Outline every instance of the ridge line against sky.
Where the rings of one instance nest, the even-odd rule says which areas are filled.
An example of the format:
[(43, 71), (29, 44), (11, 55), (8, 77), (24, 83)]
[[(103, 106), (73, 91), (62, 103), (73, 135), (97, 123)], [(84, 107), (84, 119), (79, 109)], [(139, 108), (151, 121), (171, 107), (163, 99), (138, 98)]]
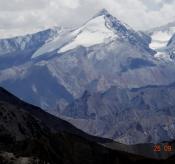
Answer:
[(146, 30), (155, 27), (163, 25), (169, 22), (175, 21), (175, 11), (174, 13), (175, 5), (175, 0), (63, 0), (10, 0), (10, 2), (5, 0), (0, 0), (0, 38), (10, 37), (30, 33), (50, 27), (55, 26), (64, 26), (69, 27), (76, 26), (80, 25), (85, 22), (101, 9), (104, 8), (108, 10), (111, 14), (132, 27), (137, 30)]

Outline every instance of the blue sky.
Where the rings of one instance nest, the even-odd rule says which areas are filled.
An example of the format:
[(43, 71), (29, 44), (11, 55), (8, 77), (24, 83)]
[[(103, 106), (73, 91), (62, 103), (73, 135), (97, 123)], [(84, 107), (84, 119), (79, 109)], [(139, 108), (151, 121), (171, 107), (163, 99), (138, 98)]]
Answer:
[(175, 21), (175, 0), (9, 0), (11, 1), (4, 0), (0, 0), (0, 34), (1, 38), (16, 35), (22, 34), (29, 33), (42, 29), (53, 26), (76, 26), (84, 22), (95, 14), (99, 9), (106, 8), (113, 15), (122, 21), (128, 24), (132, 27), (136, 29), (143, 30), (147, 30), (147, 29), (165, 24), (169, 22)]

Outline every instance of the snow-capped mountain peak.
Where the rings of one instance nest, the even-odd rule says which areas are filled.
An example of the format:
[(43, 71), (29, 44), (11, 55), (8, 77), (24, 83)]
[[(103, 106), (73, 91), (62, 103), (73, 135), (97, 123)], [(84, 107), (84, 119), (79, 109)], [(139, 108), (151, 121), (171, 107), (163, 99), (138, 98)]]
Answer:
[(42, 55), (53, 51), (58, 50), (58, 53), (62, 53), (69, 50), (73, 49), (79, 46), (88, 47), (105, 42), (109, 39), (114, 38), (117, 36), (107, 23), (106, 17), (107, 18), (108, 16), (112, 17), (107, 10), (104, 9), (97, 13), (97, 14), (84, 24), (78, 28), (74, 30), (75, 29), (72, 30), (70, 29), (64, 32), (63, 35), (60, 35), (52, 41), (48, 43), (47, 43), (43, 46), (37, 51), (33, 54), (32, 58), (35, 58)]
[(75, 36), (72, 41), (67, 44), (60, 49), (59, 50), (58, 52), (60, 53), (65, 52), (69, 50), (73, 49), (79, 46), (88, 47), (95, 45), (100, 44), (107, 42), (112, 39), (114, 39), (118, 37), (117, 33), (114, 32), (110, 27), (109, 21), (108, 24), (106, 18), (108, 16), (110, 16), (108, 12), (107, 11), (103, 9), (103, 10), (99, 12), (96, 16), (91, 19), (86, 23), (82, 26), (76, 30), (72, 32), (72, 35), (76, 35)]
[(149, 50), (148, 43), (144, 37), (139, 34), (139, 32), (134, 31), (130, 26), (122, 22), (115, 17), (110, 14), (106, 9), (103, 9), (100, 11), (91, 19), (88, 22), (74, 32), (77, 34), (73, 40), (63, 47), (57, 52), (61, 53), (73, 49), (79, 46), (88, 47), (99, 44), (105, 43), (112, 40), (116, 39), (120, 39), (129, 41), (131, 44), (136, 45), (142, 46), (142, 48)]
[(65, 31), (60, 35), (50, 42), (44, 45), (33, 54), (32, 58), (35, 58), (51, 52), (56, 51), (59, 53), (63, 53), (70, 50), (74, 49), (80, 46), (88, 48), (89, 47), (109, 42), (118, 39), (123, 39), (128, 41), (132, 44), (138, 45), (142, 45), (143, 48), (149, 49), (146, 42), (145, 41), (142, 36), (141, 36), (130, 27), (119, 20), (110, 14), (106, 9), (102, 9), (83, 25), (76, 29), (70, 29)]

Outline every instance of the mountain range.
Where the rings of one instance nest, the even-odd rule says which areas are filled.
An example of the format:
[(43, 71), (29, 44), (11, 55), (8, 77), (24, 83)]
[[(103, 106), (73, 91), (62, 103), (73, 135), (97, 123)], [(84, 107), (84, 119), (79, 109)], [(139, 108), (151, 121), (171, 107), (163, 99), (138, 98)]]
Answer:
[(174, 32), (175, 26), (173, 23), (144, 32), (137, 31), (111, 15), (107, 10), (103, 9), (82, 25), (76, 28), (55, 28), (29, 35), (0, 40), (0, 85), (21, 99), (29, 103), (40, 107), (52, 114), (68, 121), (87, 133), (94, 135), (111, 139), (127, 144), (150, 143), (155, 143), (163, 141), (169, 141), (175, 138), (174, 113), (174, 90), (175, 74), (174, 53), (175, 41)]

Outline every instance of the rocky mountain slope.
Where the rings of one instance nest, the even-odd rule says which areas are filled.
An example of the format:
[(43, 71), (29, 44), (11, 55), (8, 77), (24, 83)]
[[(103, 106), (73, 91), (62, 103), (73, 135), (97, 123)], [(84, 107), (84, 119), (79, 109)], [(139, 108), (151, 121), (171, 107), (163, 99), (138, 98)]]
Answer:
[[(38, 108), (21, 101), (2, 88), (0, 88), (0, 160), (1, 164), (33, 164), (37, 163), (44, 164), (58, 164), (56, 163), (65, 164), (73, 163), (80, 164), (78, 163), (93, 164), (97, 163), (108, 164), (108, 163), (115, 164), (122, 164), (126, 163), (130, 164), (145, 163), (164, 163), (164, 164), (172, 162), (175, 160), (174, 156), (174, 152), (168, 153), (163, 152), (157, 153), (157, 155), (152, 152), (152, 145), (147, 145), (133, 146), (128, 146), (116, 143), (110, 140), (94, 137), (84, 133), (74, 127), (70, 124), (45, 112)], [(152, 158), (149, 158), (137, 155), (133, 155), (134, 153), (139, 154), (136, 150), (142, 150), (141, 154), (144, 152), (147, 156), (151, 156)], [(162, 160), (161, 158), (165, 158), (166, 156), (166, 160)], [(153, 158), (157, 158), (156, 160)], [(129, 153), (126, 152), (133, 152)]]
[(172, 140), (175, 138), (174, 128), (175, 126), (175, 112), (174, 114), (175, 106), (175, 83), (167, 86), (149, 86), (137, 89), (123, 89), (115, 87), (112, 87), (108, 90), (102, 93), (96, 93), (92, 94), (87, 91), (82, 97), (71, 104), (61, 113), (61, 116), (71, 122), (76, 126), (81, 129), (91, 134), (108, 138), (124, 143), (130, 144), (143, 143), (153, 143)]
[(12, 38), (4, 39), (0, 39), (0, 69), (3, 69), (8, 68), (13, 66), (17, 66), (26, 62), (30, 59), (32, 54), (40, 47), (44, 44), (58, 36), (61, 32), (62, 31), (61, 28), (55, 28), (51, 29), (48, 29), (37, 33), (24, 36), (20, 36)]

